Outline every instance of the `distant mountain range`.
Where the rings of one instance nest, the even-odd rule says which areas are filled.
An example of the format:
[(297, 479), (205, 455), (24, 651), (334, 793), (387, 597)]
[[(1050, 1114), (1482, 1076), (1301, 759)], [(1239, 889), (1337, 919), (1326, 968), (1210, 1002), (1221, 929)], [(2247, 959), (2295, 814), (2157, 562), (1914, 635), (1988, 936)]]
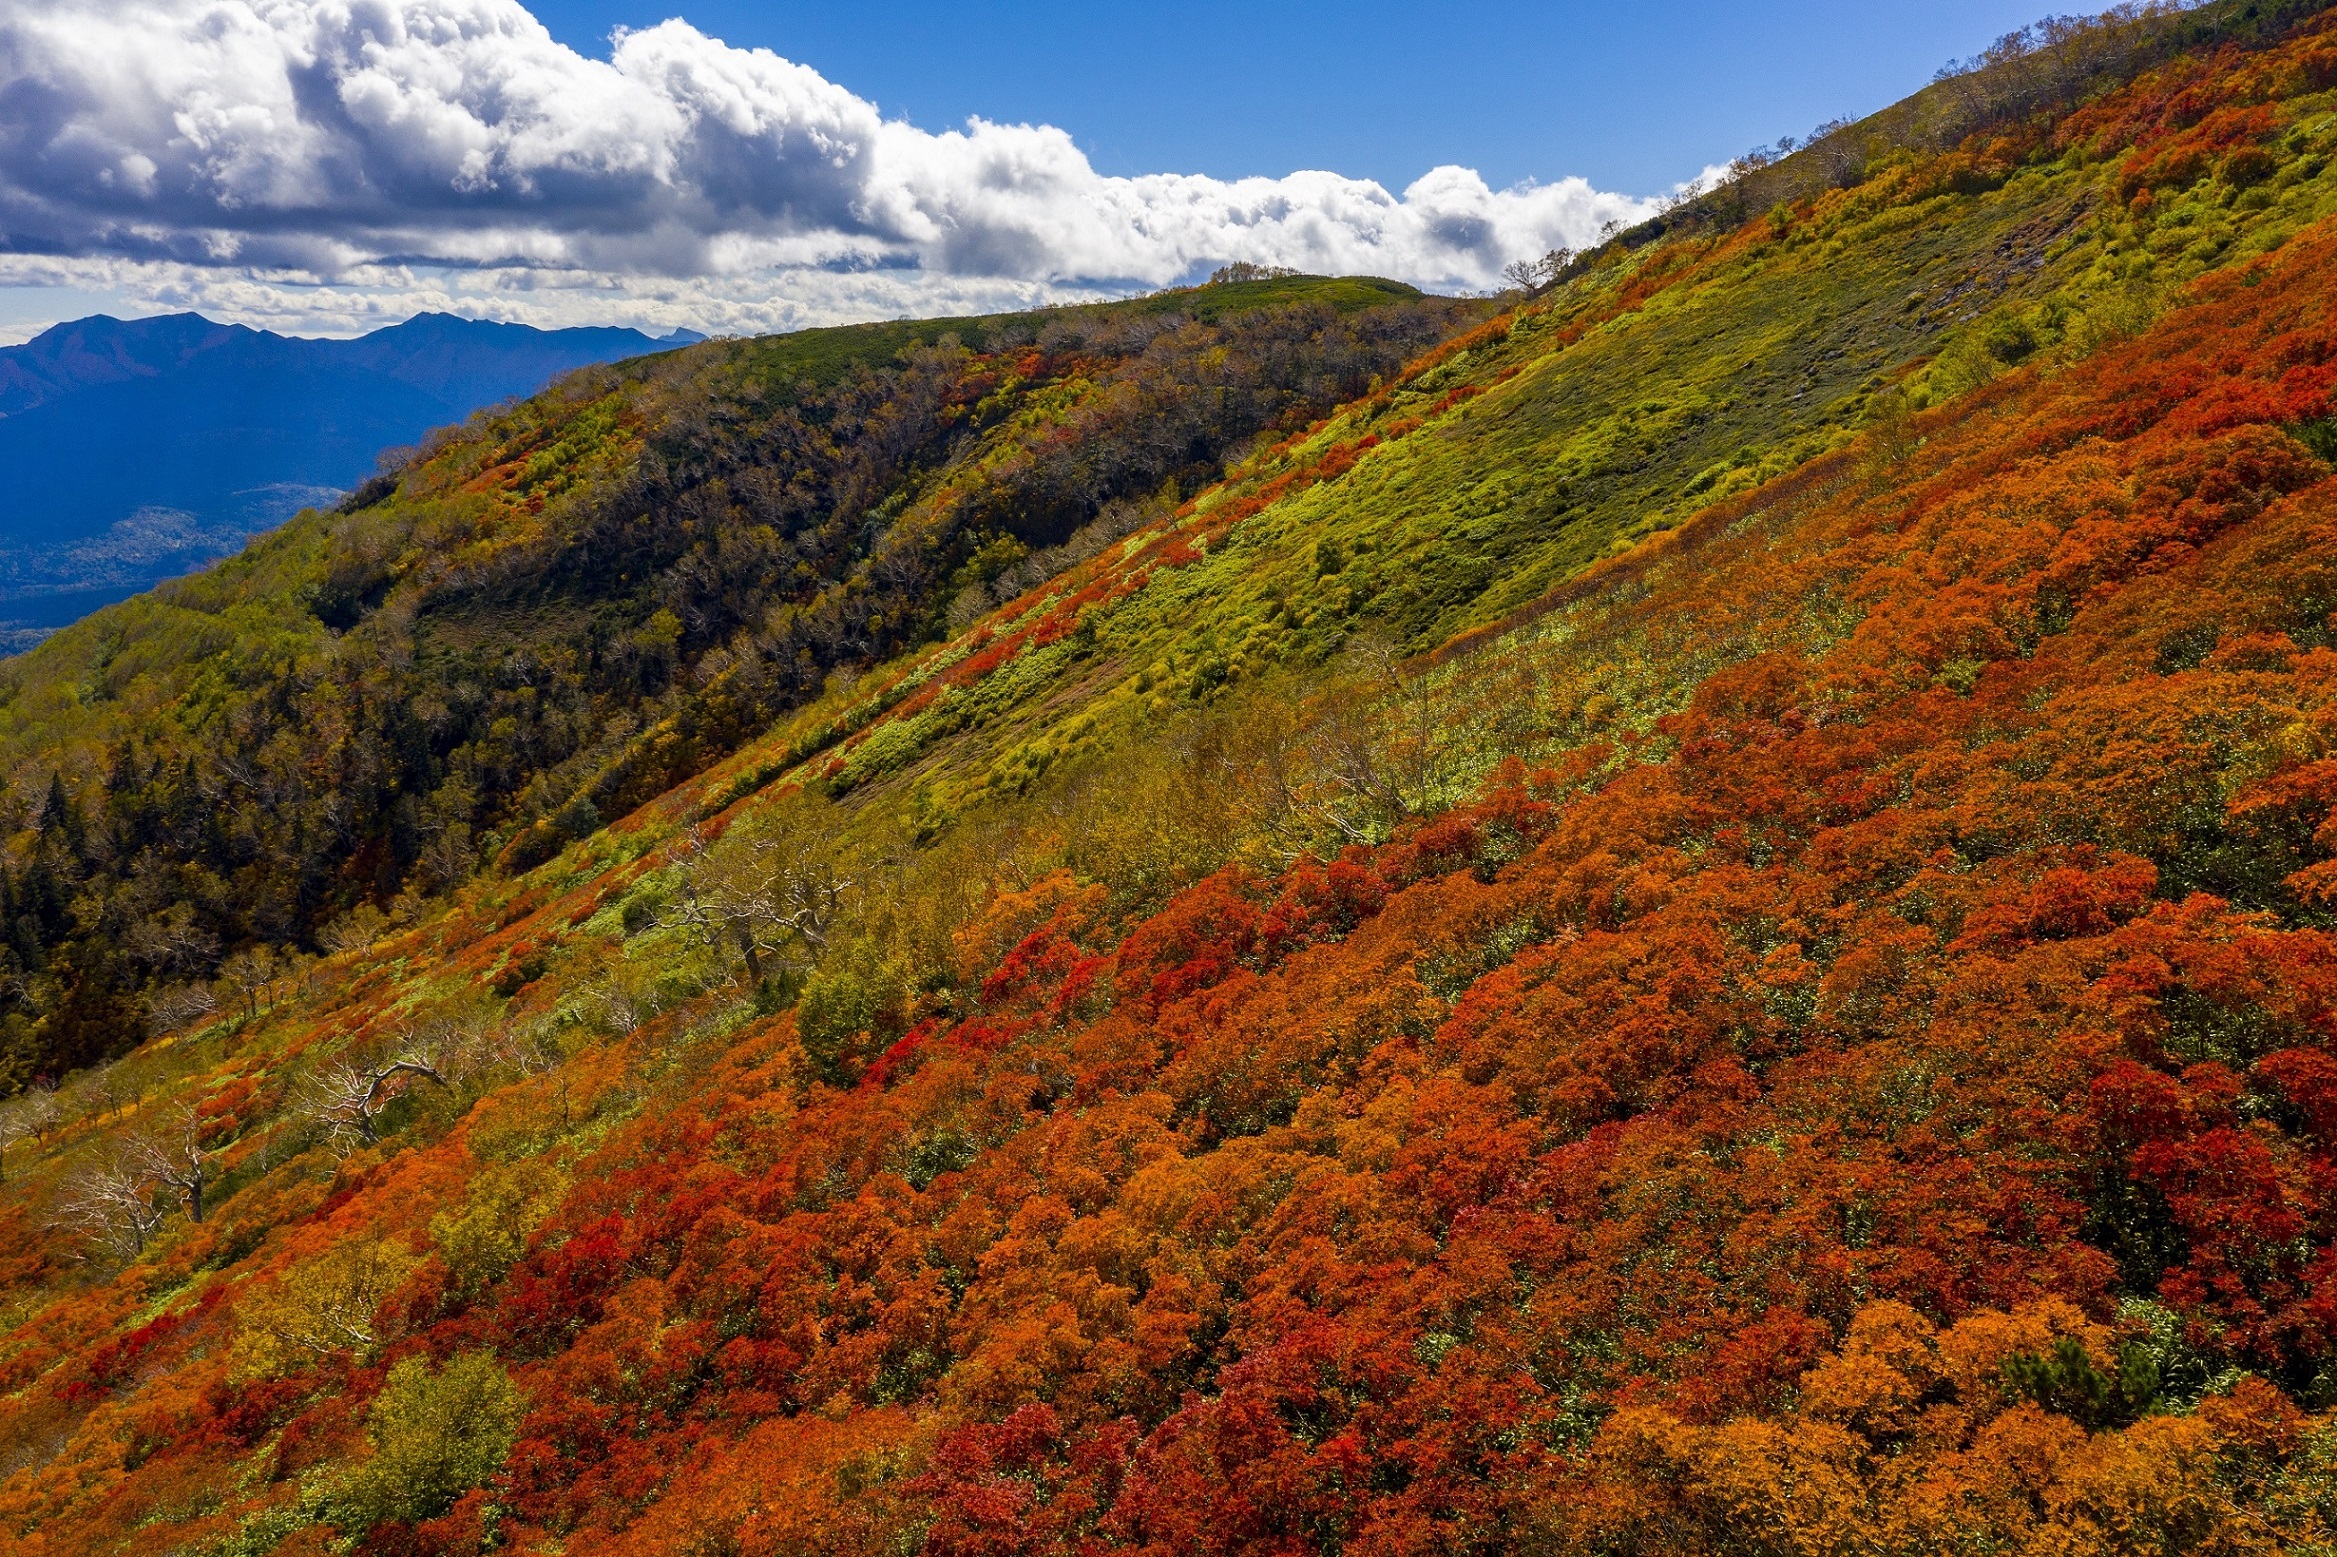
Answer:
[(15, 650), (99, 607), (223, 555), (303, 507), (331, 502), (372, 472), (378, 453), (503, 399), (533, 393), (562, 372), (702, 340), (686, 330), (660, 338), (623, 328), (540, 329), (430, 314), (351, 340), (304, 339), (217, 322), (189, 313), (126, 321), (102, 315), (61, 324), (20, 346), (0, 350), (0, 650)]

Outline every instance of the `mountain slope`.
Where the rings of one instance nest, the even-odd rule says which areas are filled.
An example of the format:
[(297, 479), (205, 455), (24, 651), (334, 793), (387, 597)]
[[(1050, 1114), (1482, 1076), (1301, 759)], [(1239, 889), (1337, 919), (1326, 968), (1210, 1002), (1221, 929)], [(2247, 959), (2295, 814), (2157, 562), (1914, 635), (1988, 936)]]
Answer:
[[(1353, 400), (1032, 571), (950, 570), (893, 658), (676, 769), (647, 761), (704, 732), (769, 624), (697, 651), (688, 693), (568, 775), (690, 773), (619, 819), (553, 834), (428, 903), (338, 923), (329, 956), (231, 966), (167, 1004), (162, 1039), (12, 1106), (0, 1366), (0, 1522), (27, 1550), (363, 1551), (2317, 1551), (2337, 1535), (2337, 1207), (2330, 1198), (2337, 1091), (2337, 767), (2337, 25), (2267, 45), (2178, 58), (2036, 132), (1963, 189), (1974, 147), (1901, 157), (1739, 230), (1612, 247), (1510, 314), (1443, 341)], [(440, 449), (383, 505), (461, 559), (430, 584), (545, 609), (570, 537), (611, 534), (552, 482), (589, 483), (611, 374)], [(328, 579), (363, 510), (314, 521), (110, 627), (122, 671), (68, 635), (21, 751), (234, 715), (232, 657), (190, 673), (161, 646), (166, 620), (248, 654), (273, 604)], [(964, 511), (1067, 524), (1043, 475), (1065, 400), (1114, 402), (1092, 359), (1076, 396), (1054, 374), (916, 489), (833, 589), (868, 596), (889, 536), (939, 536)], [(15, 847), (93, 903), (128, 820), (166, 800), (141, 766), (57, 801)], [(452, 618), (405, 573), (346, 628), (445, 655)], [(810, 366), (859, 336), (722, 348), (706, 358)], [(1795, 371), (1768, 395), (1738, 354), (1763, 341)], [(728, 402), (672, 426), (741, 426)]]
[(95, 616), (0, 670), (0, 738), (14, 779), (22, 857), (0, 879), (20, 982), (0, 1021), (17, 1064), (35, 1071), (83, 1063), (136, 1040), (124, 1003), (246, 946), (307, 946), (341, 914), (404, 910), (490, 861), (521, 869), (705, 766), (842, 674), (945, 630), (955, 597), (1024, 568), (1091, 552), (1146, 521), (1176, 483), (1207, 482), (1263, 429), (1315, 416), (1481, 309), (1382, 283), (1291, 280), (1209, 288), (1189, 313), (1164, 300), (993, 320), (939, 321), (709, 346), (571, 377), (545, 398), (477, 420), (337, 512), (303, 514), (229, 564)]
[(378, 453), (493, 402), (530, 393), (571, 368), (653, 352), (661, 344), (632, 329), (552, 331), (427, 315), (348, 341), (295, 339), (179, 315), (127, 322), (100, 317), (59, 325), (23, 346), (0, 350), (0, 616), (32, 630), (59, 627), (101, 604), (213, 559), (304, 506), (332, 500), (372, 471)]

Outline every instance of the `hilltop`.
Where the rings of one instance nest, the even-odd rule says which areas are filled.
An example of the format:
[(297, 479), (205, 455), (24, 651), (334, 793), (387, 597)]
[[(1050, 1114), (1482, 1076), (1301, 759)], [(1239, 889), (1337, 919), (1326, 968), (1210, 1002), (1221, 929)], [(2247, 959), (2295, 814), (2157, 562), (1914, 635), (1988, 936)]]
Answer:
[[(102, 612), (6, 667), (0, 738), (11, 776), (8, 1187), (0, 1205), (0, 1522), (26, 1551), (375, 1552), (2323, 1550), (2337, 1535), (2337, 756), (2337, 21), (2308, 9), (2221, 5), (2033, 34), (1934, 92), (1998, 104), (1951, 127), (1922, 103), (1804, 162), (1764, 160), (1726, 190), (1479, 303), (1363, 280), (1251, 279), (1096, 307), (712, 343), (578, 375), (433, 438), (410, 462), (197, 577)], [(2037, 54), (2112, 36), (2048, 91)]]

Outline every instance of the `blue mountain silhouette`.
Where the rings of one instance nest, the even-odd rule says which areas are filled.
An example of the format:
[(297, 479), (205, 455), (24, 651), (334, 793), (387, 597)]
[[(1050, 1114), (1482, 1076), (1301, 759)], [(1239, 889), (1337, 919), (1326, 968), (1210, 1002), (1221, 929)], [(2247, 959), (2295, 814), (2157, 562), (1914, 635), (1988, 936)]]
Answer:
[(125, 321), (102, 315), (61, 324), (20, 346), (0, 350), (0, 632), (4, 649), (226, 553), (305, 506), (331, 501), (372, 472), (378, 453), (503, 399), (532, 393), (564, 371), (681, 345), (701, 337), (679, 331), (662, 339), (620, 327), (547, 330), (429, 313), (350, 341), (299, 338), (214, 322), (192, 313)]

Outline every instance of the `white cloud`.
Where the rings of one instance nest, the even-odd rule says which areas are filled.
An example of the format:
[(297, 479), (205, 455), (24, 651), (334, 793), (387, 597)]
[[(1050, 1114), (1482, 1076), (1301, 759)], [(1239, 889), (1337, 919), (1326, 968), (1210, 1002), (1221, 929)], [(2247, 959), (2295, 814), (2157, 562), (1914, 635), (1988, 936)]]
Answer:
[(1507, 260), (1585, 241), (1609, 220), (1634, 221), (1652, 207), (1574, 179), (1495, 191), (1465, 168), (1435, 168), (1402, 192), (1320, 171), (1234, 181), (1179, 174), (1100, 176), (1062, 129), (979, 121), (939, 135), (883, 119), (874, 104), (771, 51), (731, 49), (677, 20), (617, 36), (605, 61), (565, 48), (515, 0), (10, 0), (0, 14), (0, 287), (43, 277), (296, 328), (352, 329), (426, 305), (554, 322), (619, 317), (719, 329), (767, 329), (840, 318), (1010, 306), (1167, 284), (1228, 260), (1383, 274), (1446, 290), (1492, 285)]

